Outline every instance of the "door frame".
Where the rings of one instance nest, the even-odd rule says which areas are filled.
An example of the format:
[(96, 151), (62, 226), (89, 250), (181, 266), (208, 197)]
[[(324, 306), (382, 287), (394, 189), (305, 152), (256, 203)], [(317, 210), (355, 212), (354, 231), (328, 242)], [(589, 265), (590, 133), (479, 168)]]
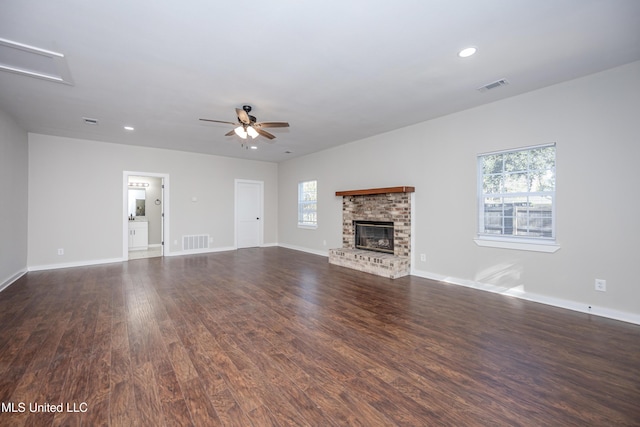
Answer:
[(162, 213), (161, 234), (162, 256), (170, 256), (170, 230), (169, 199), (170, 195), (169, 186), (169, 174), (163, 173), (148, 172), (128, 171), (123, 171), (123, 191), (122, 236), (123, 240), (122, 245), (122, 257), (123, 261), (128, 261), (128, 182), (130, 176), (140, 176), (157, 178), (161, 178), (163, 187), (161, 192), (162, 196)]
[(264, 181), (241, 179), (235, 179), (234, 182), (234, 247), (238, 250), (238, 229), (239, 221), (238, 194), (239, 184), (253, 184), (259, 186), (260, 201), (259, 202), (259, 230), (258, 247), (262, 247), (264, 244)]

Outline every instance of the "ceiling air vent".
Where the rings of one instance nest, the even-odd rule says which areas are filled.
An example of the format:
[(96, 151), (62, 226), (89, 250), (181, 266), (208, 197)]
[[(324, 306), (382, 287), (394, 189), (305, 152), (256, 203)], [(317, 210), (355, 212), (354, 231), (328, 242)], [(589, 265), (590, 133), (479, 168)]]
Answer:
[(485, 92), (489, 90), (495, 89), (502, 86), (508, 85), (510, 83), (504, 78), (491, 83), (490, 83), (479, 88), (477, 89), (481, 92)]
[(96, 125), (98, 125), (98, 120), (96, 119), (91, 118), (83, 117), (83, 120), (85, 124)]

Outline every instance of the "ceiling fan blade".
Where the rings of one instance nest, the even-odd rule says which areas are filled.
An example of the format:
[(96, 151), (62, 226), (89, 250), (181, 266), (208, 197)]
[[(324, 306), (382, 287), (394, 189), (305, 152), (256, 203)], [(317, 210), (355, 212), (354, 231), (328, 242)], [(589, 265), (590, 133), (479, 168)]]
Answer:
[(252, 126), (262, 128), (276, 128), (289, 127), (289, 123), (285, 122), (258, 122), (260, 123), (256, 123)]
[(271, 140), (275, 138), (275, 136), (270, 133), (263, 130), (259, 128), (254, 128), (257, 132), (259, 135), (263, 136), (268, 139)]
[(238, 123), (236, 123), (225, 121), (221, 121), (217, 120), (207, 119), (200, 118), (199, 120), (201, 121), (205, 121), (219, 123), (235, 125)]
[(250, 119), (246, 111), (237, 108), (235, 109), (239, 120), (244, 124), (248, 124), (247, 125), (251, 123)]
[(233, 136), (235, 134), (235, 130), (236, 129), (232, 130), (225, 134), (225, 136)]

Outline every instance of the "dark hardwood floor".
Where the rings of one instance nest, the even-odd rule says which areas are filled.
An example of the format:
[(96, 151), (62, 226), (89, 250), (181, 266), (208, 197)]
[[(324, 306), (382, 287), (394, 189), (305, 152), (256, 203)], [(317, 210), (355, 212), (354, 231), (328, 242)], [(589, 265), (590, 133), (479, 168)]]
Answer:
[(640, 326), (413, 277), (391, 280), (327, 264), (327, 258), (280, 248), (266, 248), (181, 257), (144, 259), (109, 265), (28, 273), (0, 294), (0, 426), (76, 425), (147, 426), (199, 425), (276, 426), (609, 426), (640, 425)]

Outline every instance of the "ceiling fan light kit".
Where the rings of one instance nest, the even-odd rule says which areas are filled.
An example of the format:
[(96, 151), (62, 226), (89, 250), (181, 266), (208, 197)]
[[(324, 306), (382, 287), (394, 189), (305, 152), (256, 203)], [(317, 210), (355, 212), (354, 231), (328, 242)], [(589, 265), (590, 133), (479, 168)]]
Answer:
[(252, 139), (255, 139), (260, 134), (251, 126), (247, 126), (247, 127), (246, 131), (249, 136), (251, 136)]
[(233, 136), (234, 133), (242, 139), (247, 139), (247, 135), (254, 139), (259, 136), (263, 136), (268, 140), (276, 139), (274, 135), (262, 129), (263, 128), (268, 128), (289, 127), (289, 123), (285, 122), (257, 122), (256, 117), (248, 114), (252, 109), (251, 105), (244, 105), (242, 109), (236, 108), (236, 112), (238, 121), (237, 123), (232, 122), (201, 118), (200, 120), (218, 123), (228, 124), (236, 126), (233, 130), (225, 134), (225, 136)]
[(238, 127), (234, 129), (235, 134), (242, 138), (243, 139), (247, 139), (247, 135), (254, 139), (260, 134), (251, 126), (246, 125), (244, 126), (238, 126)]
[(238, 127), (234, 129), (234, 131), (237, 135), (243, 139), (246, 139), (247, 137), (247, 133), (242, 126), (238, 126)]

